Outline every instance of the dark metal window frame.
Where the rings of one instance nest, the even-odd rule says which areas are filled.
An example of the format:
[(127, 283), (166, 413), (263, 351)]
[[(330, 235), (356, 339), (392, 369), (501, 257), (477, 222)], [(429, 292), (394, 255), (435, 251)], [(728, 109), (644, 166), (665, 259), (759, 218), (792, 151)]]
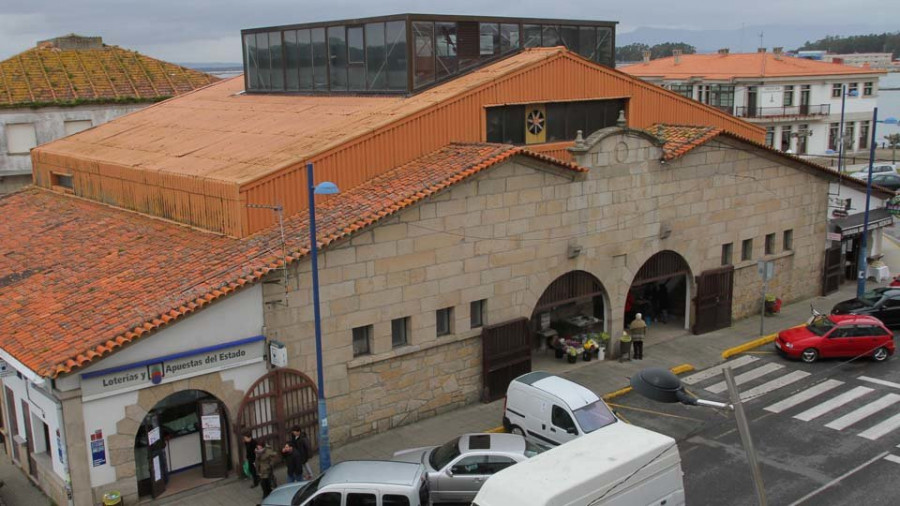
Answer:
[(453, 307), (439, 309), (435, 312), (436, 320), (436, 333), (437, 337), (453, 334)]
[[(352, 341), (353, 357), (368, 355), (372, 354), (372, 340), (374, 332), (374, 325), (364, 325), (366, 326), (357, 327), (352, 329)], [(361, 345), (358, 349), (357, 342), (365, 342), (364, 351)]]
[(409, 345), (410, 323), (410, 317), (405, 317), (399, 318), (391, 320), (391, 326), (392, 348), (395, 348)]

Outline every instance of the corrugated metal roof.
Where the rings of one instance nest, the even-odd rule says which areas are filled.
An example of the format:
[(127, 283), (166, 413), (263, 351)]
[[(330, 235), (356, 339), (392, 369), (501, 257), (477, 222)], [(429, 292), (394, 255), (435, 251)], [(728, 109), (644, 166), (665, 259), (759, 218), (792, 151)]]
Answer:
[(654, 77), (666, 79), (681, 79), (700, 78), (712, 80), (729, 80), (748, 77), (794, 77), (844, 75), (875, 74), (884, 73), (884, 71), (850, 66), (836, 63), (830, 63), (765, 52), (766, 53), (699, 54), (681, 55), (676, 63), (676, 57), (661, 58), (648, 62), (619, 67), (625, 73), (640, 77)]

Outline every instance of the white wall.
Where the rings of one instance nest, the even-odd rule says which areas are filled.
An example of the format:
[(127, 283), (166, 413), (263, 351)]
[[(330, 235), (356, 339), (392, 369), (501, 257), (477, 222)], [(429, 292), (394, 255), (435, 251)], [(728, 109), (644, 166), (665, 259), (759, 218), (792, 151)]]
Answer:
[(145, 104), (109, 105), (101, 105), (97, 104), (72, 107), (50, 107), (35, 109), (22, 108), (4, 110), (0, 111), (0, 177), (15, 174), (30, 174), (32, 169), (30, 155), (26, 154), (9, 155), (5, 125), (23, 123), (35, 125), (37, 145), (40, 145), (65, 136), (65, 121), (74, 120), (90, 120), (94, 126), (107, 122), (117, 117), (151, 105)]
[[(85, 440), (85, 447), (87, 451), (87, 461), (85, 465), (89, 468), (91, 479), (91, 486), (95, 487), (116, 481), (115, 468), (110, 463), (109, 437), (117, 433), (116, 425), (119, 420), (125, 417), (125, 407), (138, 403), (138, 391), (133, 391), (84, 403), (83, 407), (84, 425), (85, 432), (82, 436)], [(97, 467), (93, 466), (90, 437), (96, 430), (102, 430), (106, 452), (106, 463)]]
[[(35, 442), (40, 441), (43, 437), (43, 429), (40, 423), (33, 419), (38, 419), (48, 426), (49, 438), (49, 454), (52, 459), (53, 470), (61, 480), (65, 481), (66, 476), (64, 463), (60, 461), (60, 440), (55, 436), (60, 428), (60, 421), (58, 417), (57, 406), (46, 393), (29, 383), (27, 379), (21, 379), (15, 375), (3, 377), (3, 385), (12, 390), (15, 398), (15, 407), (18, 431), (19, 436), (26, 440), (25, 424), (30, 423), (32, 436)], [(25, 420), (22, 405), (22, 401), (28, 402), (31, 419)], [(45, 449), (36, 444), (35, 453), (40, 453)], [(65, 460), (65, 448), (61, 448)]]

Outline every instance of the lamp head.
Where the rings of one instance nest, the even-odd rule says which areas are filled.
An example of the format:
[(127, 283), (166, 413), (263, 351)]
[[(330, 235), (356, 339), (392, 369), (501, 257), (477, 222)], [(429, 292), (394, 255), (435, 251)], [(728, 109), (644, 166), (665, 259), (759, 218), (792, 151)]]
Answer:
[(322, 182), (315, 186), (314, 190), (314, 194), (321, 195), (328, 195), (341, 193), (336, 184), (326, 181)]
[(694, 404), (696, 400), (685, 392), (680, 380), (677, 376), (667, 369), (657, 368), (647, 368), (638, 372), (631, 378), (630, 383), (633, 389), (641, 395), (647, 398), (658, 402), (669, 403), (677, 403)]
[(886, 124), (898, 124), (899, 121), (896, 117), (890, 116), (881, 121)]

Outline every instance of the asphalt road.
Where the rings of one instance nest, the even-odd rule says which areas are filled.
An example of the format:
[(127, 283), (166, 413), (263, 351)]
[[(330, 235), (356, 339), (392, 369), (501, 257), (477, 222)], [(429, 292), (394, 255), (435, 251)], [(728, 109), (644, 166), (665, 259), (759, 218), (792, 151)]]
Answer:
[[(900, 476), (900, 357), (894, 356), (882, 364), (863, 359), (854, 361), (824, 360), (812, 364), (790, 361), (775, 354), (767, 348), (730, 359), (741, 392), (760, 462), (768, 503), (774, 505), (881, 505), (898, 504), (896, 491)], [(682, 457), (687, 503), (693, 505), (756, 505), (757, 500), (746, 457), (732, 414), (709, 408), (657, 403), (647, 400), (632, 392), (611, 402), (616, 411), (630, 422), (674, 437), (678, 442)], [(728, 397), (721, 372), (714, 369), (681, 377), (687, 389), (700, 398), (728, 402)]]

